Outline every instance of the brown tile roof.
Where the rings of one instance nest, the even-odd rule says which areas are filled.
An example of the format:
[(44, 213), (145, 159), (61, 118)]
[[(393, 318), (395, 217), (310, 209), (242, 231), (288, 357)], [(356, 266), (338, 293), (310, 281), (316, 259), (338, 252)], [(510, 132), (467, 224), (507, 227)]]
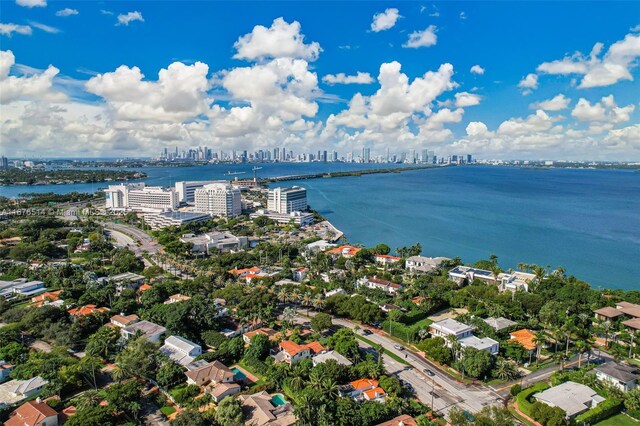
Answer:
[(640, 330), (640, 318), (634, 318), (623, 322), (623, 326), (624, 325), (628, 327), (633, 328), (637, 330)]
[(76, 308), (68, 309), (68, 313), (75, 316), (80, 316), (89, 315), (97, 313), (103, 313), (109, 311), (109, 309), (104, 307), (99, 308), (95, 305), (91, 304), (87, 304), (87, 305)]
[(636, 318), (640, 318), (640, 305), (635, 304), (628, 302), (623, 301), (617, 303), (617, 308), (620, 310), (626, 315)]
[(594, 311), (595, 314), (609, 318), (615, 318), (619, 316), (624, 314), (622, 311), (613, 307), (604, 307)]
[(125, 327), (139, 320), (139, 317), (135, 314), (125, 316), (121, 315), (116, 315), (110, 318), (111, 322), (116, 322), (120, 324)]
[(29, 401), (22, 405), (11, 413), (10, 418), (3, 424), (6, 426), (36, 426), (41, 424), (47, 417), (57, 416), (57, 412), (43, 402)]
[(199, 385), (204, 385), (211, 382), (218, 383), (233, 377), (235, 375), (227, 366), (216, 360), (202, 367), (186, 372), (185, 375)]

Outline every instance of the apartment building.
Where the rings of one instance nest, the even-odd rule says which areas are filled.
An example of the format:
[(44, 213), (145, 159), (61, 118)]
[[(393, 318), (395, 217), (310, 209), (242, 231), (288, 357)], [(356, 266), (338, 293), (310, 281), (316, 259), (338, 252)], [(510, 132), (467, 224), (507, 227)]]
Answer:
[(242, 212), (241, 199), (241, 190), (234, 188), (226, 181), (222, 181), (205, 185), (195, 190), (195, 211), (207, 213), (213, 216), (224, 217), (235, 217), (240, 216)]
[(307, 210), (307, 196), (305, 188), (296, 186), (289, 188), (278, 188), (270, 189), (268, 193), (267, 209), (282, 214), (288, 214), (297, 211), (303, 211)]

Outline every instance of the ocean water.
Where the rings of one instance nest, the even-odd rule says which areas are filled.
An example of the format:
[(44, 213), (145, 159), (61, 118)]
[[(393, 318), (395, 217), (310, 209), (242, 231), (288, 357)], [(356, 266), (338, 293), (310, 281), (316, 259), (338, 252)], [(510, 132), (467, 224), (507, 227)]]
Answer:
[(510, 167), (453, 167), (441, 169), (413, 171), (397, 174), (311, 180), (299, 183), (307, 187), (309, 204), (345, 233), (350, 241), (372, 246), (378, 243), (386, 243), (393, 249), (421, 242), (424, 256), (460, 256), (466, 264), (496, 254), (503, 269), (514, 267), (520, 262), (564, 267), (568, 272), (598, 287), (640, 289), (640, 174), (628, 171), (559, 169), (541, 170)]
[[(640, 289), (640, 173), (620, 170), (532, 169), (513, 167), (468, 166), (411, 171), (401, 173), (283, 182), (283, 186), (300, 185), (307, 188), (309, 204), (345, 233), (349, 241), (369, 246), (384, 242), (393, 249), (421, 242), (424, 256), (459, 256), (468, 264), (496, 253), (502, 268), (511, 268), (522, 262), (564, 267), (568, 272), (598, 287)], [(239, 178), (252, 177), (251, 165), (209, 165), (200, 167), (160, 168), (142, 168), (150, 176), (144, 181), (151, 185), (168, 185), (176, 181), (233, 178), (225, 173), (245, 171)], [(260, 165), (258, 176), (266, 177), (332, 171), (343, 171), (389, 166), (333, 163), (277, 163)], [(107, 184), (64, 185), (0, 187), (0, 195), (11, 196), (30, 191), (45, 192), (94, 191)]]

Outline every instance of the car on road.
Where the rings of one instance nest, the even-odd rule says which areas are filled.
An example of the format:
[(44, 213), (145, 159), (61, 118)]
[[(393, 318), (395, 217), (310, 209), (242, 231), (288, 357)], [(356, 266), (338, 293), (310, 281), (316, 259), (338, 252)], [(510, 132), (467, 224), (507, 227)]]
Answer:
[(371, 335), (372, 333), (371, 331), (367, 329), (363, 329), (361, 333), (363, 335), (368, 336), (366, 335)]
[(403, 346), (396, 344), (393, 346), (396, 350), (403, 351), (405, 348)]
[(415, 390), (411, 384), (407, 383), (404, 386), (407, 391), (412, 394), (416, 391)]
[(435, 373), (431, 370), (427, 368), (426, 367), (423, 371), (428, 375), (432, 377), (435, 376)]

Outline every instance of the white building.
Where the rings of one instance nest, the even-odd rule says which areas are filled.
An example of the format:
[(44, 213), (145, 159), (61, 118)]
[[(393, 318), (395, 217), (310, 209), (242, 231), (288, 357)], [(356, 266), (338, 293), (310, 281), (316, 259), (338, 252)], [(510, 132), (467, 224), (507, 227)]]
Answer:
[(534, 394), (533, 398), (538, 401), (553, 407), (558, 407), (564, 410), (567, 418), (572, 418), (596, 406), (605, 399), (588, 386), (570, 381), (568, 381), (557, 386), (552, 387), (542, 392)]
[(136, 322), (122, 329), (121, 330), (121, 334), (126, 341), (136, 337), (137, 335), (144, 336), (150, 343), (158, 343), (162, 335), (167, 331), (165, 327), (159, 325), (148, 321), (143, 320), (143, 321)]
[(180, 242), (192, 244), (191, 252), (195, 254), (200, 254), (200, 253), (209, 255), (213, 251), (219, 250), (223, 252), (238, 251), (243, 247), (248, 245), (248, 241), (247, 237), (237, 237), (228, 232), (213, 231), (208, 233), (198, 235), (192, 234), (185, 234), (180, 238)]
[(402, 284), (395, 283), (374, 277), (370, 278), (364, 277), (357, 281), (357, 287), (366, 287), (371, 289), (375, 289), (382, 290), (390, 294), (394, 294), (402, 288)]
[(405, 264), (406, 269), (413, 273), (430, 273), (435, 271), (441, 266), (443, 262), (450, 260), (450, 259), (443, 257), (439, 257), (431, 258), (433, 257), (415, 256), (411, 256), (406, 259)]
[(170, 358), (170, 359), (183, 366), (190, 364), (196, 357), (202, 354), (202, 350), (201, 346), (179, 336), (172, 335), (165, 340), (164, 345), (160, 348), (160, 352)]
[(144, 215), (145, 224), (149, 226), (153, 229), (161, 229), (170, 226), (176, 226), (178, 227), (190, 223), (204, 222), (212, 218), (208, 213), (202, 213), (178, 211), (165, 211), (163, 212), (153, 213)]
[(625, 365), (612, 361), (611, 361), (595, 368), (596, 376), (600, 381), (609, 383), (623, 392), (631, 391), (637, 387), (637, 381), (640, 376), (638, 373), (638, 368), (629, 365)]
[(10, 299), (16, 297), (34, 296), (47, 291), (44, 282), (40, 281), (29, 281), (25, 278), (21, 278), (13, 281), (0, 281), (0, 297), (4, 297), (6, 299)]
[(446, 339), (449, 335), (454, 335), (459, 341), (467, 337), (472, 336), (473, 327), (460, 322), (453, 319), (446, 319), (430, 324), (430, 333), (435, 337), (442, 337)]
[(285, 224), (292, 223), (302, 226), (305, 226), (313, 224), (313, 219), (314, 217), (312, 213), (297, 211), (289, 213), (278, 213), (273, 211), (267, 210), (257, 210), (256, 212), (251, 214), (249, 217), (253, 219), (257, 217), (264, 216), (279, 223)]
[(144, 183), (125, 183), (127, 184), (111, 185), (105, 190), (105, 209), (117, 210), (152, 211), (172, 210), (178, 207), (178, 198), (177, 194), (173, 188), (165, 188), (157, 186), (151, 186), (147, 187)]
[(16, 405), (27, 399), (35, 396), (42, 392), (44, 388), (49, 382), (40, 376), (35, 377), (27, 380), (11, 380), (0, 385), (0, 409), (2, 409), (12, 405)]
[(353, 365), (351, 361), (336, 351), (332, 350), (318, 354), (312, 357), (312, 362), (314, 366), (318, 365), (318, 364), (326, 362), (330, 360), (334, 360), (338, 364), (348, 366)]
[(181, 181), (175, 183), (175, 189), (178, 196), (178, 201), (181, 203), (193, 203), (195, 200), (195, 191), (200, 188), (204, 186), (209, 184), (220, 183), (220, 181), (211, 180), (209, 181)]
[(213, 216), (226, 217), (235, 217), (240, 216), (242, 212), (241, 199), (241, 192), (238, 188), (233, 188), (227, 181), (220, 181), (215, 183), (209, 184), (195, 190), (195, 211), (207, 213)]
[(303, 211), (307, 210), (307, 200), (306, 189), (296, 186), (289, 188), (275, 188), (269, 190), (268, 195), (267, 209), (282, 214), (288, 214), (297, 211)]
[(499, 353), (499, 342), (487, 337), (483, 338), (479, 338), (473, 335), (458, 340), (462, 348), (471, 347), (475, 349), (485, 351), (495, 356)]
[(457, 266), (449, 271), (448, 276), (450, 280), (454, 281), (460, 285), (466, 282), (470, 283), (476, 279), (491, 284), (496, 284), (496, 278), (491, 271), (479, 269), (474, 268), (466, 266)]
[(515, 271), (508, 273), (501, 273), (498, 275), (499, 289), (501, 292), (508, 291), (514, 292), (517, 291), (529, 291), (529, 285), (537, 281), (537, 276), (534, 274), (517, 271)]

